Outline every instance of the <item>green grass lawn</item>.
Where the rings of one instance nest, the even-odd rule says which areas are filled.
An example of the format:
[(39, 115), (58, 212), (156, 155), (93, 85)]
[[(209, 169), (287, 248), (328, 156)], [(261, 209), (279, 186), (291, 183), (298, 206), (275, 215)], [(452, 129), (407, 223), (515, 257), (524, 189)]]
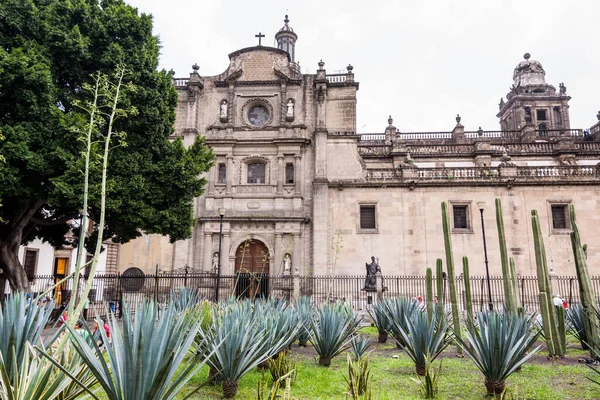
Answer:
[[(586, 376), (592, 377), (593, 373), (590, 369), (576, 360), (587, 355), (575, 342), (571, 342), (566, 358), (553, 363), (545, 359), (543, 351), (532, 361), (524, 365), (521, 371), (515, 373), (507, 380), (508, 398), (520, 399), (600, 399), (600, 387), (589, 381)], [(396, 348), (392, 341), (388, 340), (387, 344), (374, 343), (370, 357), (373, 399), (420, 399), (419, 385), (411, 379), (417, 378), (414, 365), (408, 356)], [(301, 349), (294, 345), (289, 355), (297, 364), (297, 378), (292, 387), (292, 398), (297, 399), (346, 399), (347, 386), (344, 378), (347, 374), (346, 355), (342, 354), (333, 360), (331, 367), (327, 368), (318, 366), (315, 360), (316, 354), (312, 348)], [(485, 399), (484, 378), (469, 358), (455, 358), (455, 348), (451, 347), (443, 354), (438, 399)], [(263, 372), (256, 370), (241, 379), (237, 399), (256, 399), (258, 382), (263, 378)], [(222, 399), (221, 386), (206, 386), (198, 391), (192, 398), (201, 399)], [(181, 398), (206, 380), (209, 368), (204, 368), (192, 380), (185, 389)], [(376, 331), (373, 327), (362, 330), (376, 341)], [(271, 385), (271, 378), (267, 369), (264, 374), (264, 379)]]

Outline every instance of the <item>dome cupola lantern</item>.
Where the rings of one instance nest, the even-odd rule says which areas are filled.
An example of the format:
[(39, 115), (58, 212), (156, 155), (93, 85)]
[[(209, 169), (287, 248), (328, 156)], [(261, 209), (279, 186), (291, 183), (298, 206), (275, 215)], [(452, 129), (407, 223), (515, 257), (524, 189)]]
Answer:
[(277, 48), (286, 51), (290, 56), (292, 62), (295, 62), (295, 43), (297, 39), (297, 36), (289, 25), (289, 19), (287, 14), (284, 20), (285, 25), (279, 30), (275, 37), (277, 44)]

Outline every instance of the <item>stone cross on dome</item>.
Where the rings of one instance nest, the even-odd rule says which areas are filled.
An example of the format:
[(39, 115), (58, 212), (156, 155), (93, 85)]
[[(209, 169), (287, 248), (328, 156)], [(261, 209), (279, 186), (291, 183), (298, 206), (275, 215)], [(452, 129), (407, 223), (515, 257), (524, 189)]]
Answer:
[(254, 36), (257, 37), (259, 40), (259, 44), (257, 45), (261, 46), (261, 39), (265, 37), (265, 35), (260, 32), (256, 35)]

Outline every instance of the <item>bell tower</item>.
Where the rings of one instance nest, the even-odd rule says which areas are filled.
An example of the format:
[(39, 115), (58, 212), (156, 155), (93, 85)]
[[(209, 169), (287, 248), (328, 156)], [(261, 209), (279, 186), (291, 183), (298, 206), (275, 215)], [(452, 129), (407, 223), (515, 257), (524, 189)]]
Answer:
[(559, 90), (557, 94), (556, 88), (545, 81), (545, 72), (540, 62), (530, 59), (530, 54), (526, 53), (523, 60), (515, 67), (513, 75), (513, 84), (506, 97), (508, 101), (500, 100), (498, 118), (500, 118), (501, 131), (519, 131), (526, 125), (533, 126), (538, 135), (543, 137), (550, 131), (554, 130), (559, 131), (570, 129), (568, 102), (571, 98), (566, 93), (566, 87), (563, 83), (559, 83)]
[(289, 53), (291, 60), (291, 62), (295, 63), (295, 43), (297, 39), (297, 36), (289, 25), (288, 15), (285, 15), (284, 21), (285, 25), (281, 28), (275, 36), (277, 43), (277, 48), (285, 51)]

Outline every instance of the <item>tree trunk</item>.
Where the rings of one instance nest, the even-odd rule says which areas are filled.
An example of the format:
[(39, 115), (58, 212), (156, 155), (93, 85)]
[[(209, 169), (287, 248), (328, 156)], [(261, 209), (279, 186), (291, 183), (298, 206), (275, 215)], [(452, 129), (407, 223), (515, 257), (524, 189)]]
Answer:
[(8, 280), (12, 290), (15, 291), (29, 292), (29, 282), (24, 269), (18, 259), (18, 255), (19, 243), (16, 244), (8, 242), (0, 241), (0, 264), (2, 267), (5, 278)]

